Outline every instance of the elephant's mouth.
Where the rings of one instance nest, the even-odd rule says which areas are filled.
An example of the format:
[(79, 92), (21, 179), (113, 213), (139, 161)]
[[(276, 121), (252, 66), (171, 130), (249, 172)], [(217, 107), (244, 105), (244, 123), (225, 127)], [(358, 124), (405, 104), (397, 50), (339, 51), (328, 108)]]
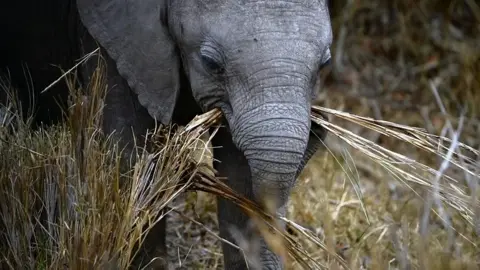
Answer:
[(235, 124), (233, 111), (232, 106), (228, 103), (230, 102), (223, 101), (219, 101), (210, 106), (208, 106), (209, 110), (214, 108), (218, 109), (222, 112), (223, 118), (222, 122), (224, 122), (224, 124), (227, 124), (226, 128), (230, 129), (230, 127), (234, 127)]

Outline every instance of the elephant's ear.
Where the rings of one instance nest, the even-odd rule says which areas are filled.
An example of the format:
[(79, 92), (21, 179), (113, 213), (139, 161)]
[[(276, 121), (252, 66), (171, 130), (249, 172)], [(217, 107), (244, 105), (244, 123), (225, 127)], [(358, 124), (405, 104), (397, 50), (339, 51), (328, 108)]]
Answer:
[(107, 52), (116, 63), (120, 75), (127, 80), (132, 90), (137, 93), (140, 104), (146, 108), (151, 116), (165, 124), (170, 122), (179, 91), (179, 59), (176, 54), (174, 42), (169, 34), (166, 19), (167, 0), (76, 0), (81, 20), (90, 33)]

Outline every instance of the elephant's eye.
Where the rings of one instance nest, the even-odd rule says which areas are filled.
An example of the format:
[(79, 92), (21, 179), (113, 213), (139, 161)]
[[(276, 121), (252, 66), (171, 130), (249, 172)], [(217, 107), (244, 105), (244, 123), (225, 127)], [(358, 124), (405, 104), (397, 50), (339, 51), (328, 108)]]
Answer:
[(329, 58), (329, 59), (320, 65), (319, 71), (323, 70), (323, 69), (331, 64), (331, 58)]
[(224, 70), (222, 66), (219, 62), (214, 59), (210, 57), (205, 55), (201, 55), (201, 60), (203, 64), (209, 72), (216, 73), (214, 74), (219, 74), (223, 73)]
[(324, 78), (327, 73), (328, 75), (328, 73), (330, 69), (328, 68), (331, 64), (331, 58), (329, 58), (329, 59), (325, 61), (318, 66), (318, 69), (315, 75), (314, 80), (312, 83), (315, 84), (318, 77), (323, 78)]

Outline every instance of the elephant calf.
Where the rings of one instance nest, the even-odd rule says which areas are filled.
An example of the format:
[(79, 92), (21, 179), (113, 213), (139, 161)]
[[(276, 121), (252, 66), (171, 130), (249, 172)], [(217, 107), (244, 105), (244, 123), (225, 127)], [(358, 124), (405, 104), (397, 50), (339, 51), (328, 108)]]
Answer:
[[(60, 73), (50, 64), (62, 64), (64, 69), (81, 56), (92, 51), (99, 45), (108, 67), (107, 73), (109, 90), (106, 100), (103, 129), (107, 132), (117, 131), (125, 145), (131, 145), (134, 136), (141, 136), (158, 121), (165, 124), (172, 122), (184, 124), (197, 114), (218, 106), (224, 113), (225, 126), (213, 140), (216, 171), (227, 179), (228, 183), (234, 190), (258, 201), (263, 191), (273, 194), (279, 204), (278, 213), (284, 214), (290, 190), (301, 169), (320, 145), (326, 133), (318, 127), (317, 136), (311, 131), (310, 106), (319, 85), (319, 71), (329, 60), (332, 35), (328, 6), (325, 0), (187, 0), (180, 1), (166, 0), (66, 0), (36, 1), (31, 0), (20, 4), (16, 1), (5, 1), (0, 8), (3, 26), (10, 38), (2, 39), (1, 49), (8, 48), (8, 52), (2, 52), (2, 66), (22, 61), (28, 62), (37, 91), (56, 79)], [(248, 218), (233, 203), (218, 199), (218, 216), (221, 236), (234, 243), (230, 228), (234, 226), (246, 235), (248, 231)], [(238, 249), (223, 244), (225, 270), (246, 269), (248, 260)], [(259, 237), (261, 244), (258, 261), (263, 269), (284, 269), (280, 260)], [(163, 220), (146, 243), (152, 250), (165, 250), (165, 223)], [(96, 60), (91, 60), (81, 67), (83, 79), (88, 79)], [(18, 67), (16, 75), (25, 73)]]

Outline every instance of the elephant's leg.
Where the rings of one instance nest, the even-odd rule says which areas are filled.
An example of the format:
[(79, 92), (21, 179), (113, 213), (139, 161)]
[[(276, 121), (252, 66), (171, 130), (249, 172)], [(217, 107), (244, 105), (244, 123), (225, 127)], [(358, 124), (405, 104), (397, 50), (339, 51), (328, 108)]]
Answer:
[(166, 246), (166, 226), (167, 216), (164, 216), (149, 232), (144, 241), (142, 246), (141, 246), (138, 254), (135, 258), (131, 269), (147, 269), (164, 270), (168, 269), (168, 256)]
[[(148, 129), (154, 128), (154, 121), (149, 115), (146, 109), (140, 105), (136, 96), (130, 89), (126, 81), (119, 75), (114, 62), (102, 48), (101, 55), (105, 60), (107, 75), (108, 90), (105, 100), (105, 107), (103, 113), (103, 124), (102, 128), (105, 134), (110, 134), (114, 131), (114, 137), (119, 140), (120, 148), (125, 148), (124, 152), (125, 170), (130, 170), (129, 165), (135, 155), (131, 155), (134, 148), (134, 138), (138, 145), (144, 142), (144, 136)], [(167, 269), (166, 236), (166, 216), (151, 229), (148, 234), (136, 258), (135, 257), (133, 267), (136, 269)], [(83, 80), (88, 82), (93, 71), (96, 67), (99, 59), (93, 56), (83, 67), (82, 74)], [(88, 33), (84, 32), (82, 39), (82, 47), (85, 54), (97, 49), (97, 45)]]

